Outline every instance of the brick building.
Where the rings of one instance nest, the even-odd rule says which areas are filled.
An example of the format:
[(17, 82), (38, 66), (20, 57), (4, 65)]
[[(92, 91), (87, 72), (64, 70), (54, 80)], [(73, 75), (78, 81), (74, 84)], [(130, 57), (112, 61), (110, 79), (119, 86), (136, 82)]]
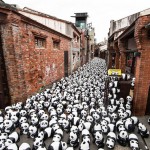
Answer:
[(19, 101), (24, 101), (30, 95), (37, 91), (40, 87), (45, 86), (61, 78), (71, 72), (70, 61), (71, 61), (70, 56), (71, 40), (70, 36), (64, 34), (42, 24), (18, 12), (16, 8), (11, 6), (1, 2), (0, 7), (0, 30), (1, 34), (0, 39), (0, 109), (7, 105)]
[(150, 9), (146, 9), (146, 10), (139, 12), (121, 19), (116, 21), (112, 20), (110, 23), (109, 37), (108, 39), (109, 61), (109, 68), (113, 68), (120, 69), (125, 73), (128, 73), (136, 78), (135, 83), (133, 97), (133, 113), (137, 115), (141, 115), (150, 114), (150, 73), (149, 75), (150, 67), (150, 24), (149, 26), (150, 20)]
[(34, 10), (30, 8), (24, 7), (23, 9), (19, 9), (18, 7), (18, 12), (40, 23), (65, 35), (71, 37), (72, 41), (71, 39), (70, 59), (71, 57), (70, 65), (71, 73), (77, 69), (80, 65), (80, 43), (81, 39), (80, 37), (81, 33), (72, 22), (67, 21), (47, 14), (45, 14), (41, 12)]

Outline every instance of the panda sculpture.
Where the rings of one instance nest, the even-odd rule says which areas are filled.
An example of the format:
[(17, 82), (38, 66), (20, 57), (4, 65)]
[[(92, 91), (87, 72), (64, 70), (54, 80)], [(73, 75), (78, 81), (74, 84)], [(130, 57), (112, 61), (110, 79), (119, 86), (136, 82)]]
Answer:
[(51, 127), (47, 127), (47, 128), (42, 131), (41, 130), (38, 134), (38, 138), (39, 137), (44, 140), (45, 140), (50, 137), (53, 137), (54, 133), (53, 129)]
[(32, 150), (36, 150), (40, 147), (45, 147), (45, 144), (41, 138), (37, 137), (35, 138), (34, 139), (33, 146)]
[(63, 137), (63, 133), (62, 129), (57, 129), (54, 134), (52, 141), (55, 142), (60, 142), (61, 141)]
[(38, 126), (39, 124), (39, 120), (37, 116), (32, 116), (31, 119), (31, 124), (35, 126)]
[(149, 132), (145, 125), (144, 124), (140, 122), (138, 125), (138, 133), (144, 138), (148, 138), (149, 136)]
[(79, 135), (79, 128), (77, 126), (73, 125), (70, 130), (70, 132), (73, 132), (77, 134), (78, 137)]
[(13, 123), (14, 128), (17, 128), (19, 125), (19, 117), (18, 119), (17, 115), (14, 115), (10, 117), (10, 118)]
[(8, 133), (12, 133), (10, 132), (14, 131), (14, 125), (12, 121), (13, 120), (6, 120), (8, 119), (4, 120), (4, 124), (3, 122), (4, 128), (4, 132)]
[(39, 126), (40, 130), (43, 130), (48, 127), (48, 123), (49, 124), (47, 120), (42, 120), (39, 122)]
[(19, 148), (19, 150), (31, 150), (31, 148), (29, 144), (27, 143), (22, 143)]
[(85, 129), (83, 129), (82, 132), (81, 136), (82, 134), (82, 141), (88, 141), (90, 144), (90, 134), (89, 130)]
[(135, 127), (134, 122), (132, 118), (127, 118), (124, 123), (126, 129), (129, 133), (134, 132)]
[(106, 144), (107, 148), (112, 149), (115, 147), (116, 139), (116, 134), (113, 132), (109, 132), (107, 135), (106, 140)]
[(48, 149), (44, 146), (40, 146), (35, 150), (46, 150)]
[(117, 136), (117, 142), (122, 146), (126, 146), (128, 142), (128, 135), (127, 131), (123, 130), (119, 132)]
[(30, 125), (28, 130), (28, 134), (27, 134), (29, 139), (29, 137), (30, 137), (34, 139), (36, 136), (37, 138), (38, 132), (38, 130), (36, 126)]
[(150, 116), (148, 119), (148, 123), (150, 126)]
[(59, 142), (52, 142), (51, 145), (49, 145), (47, 150), (66, 150), (67, 146), (66, 142), (61, 142), (63, 141)]
[(11, 133), (8, 137), (13, 143), (15, 143), (19, 141), (20, 140), (20, 136), (18, 132), (15, 131)]
[(25, 134), (25, 135), (28, 134), (29, 124), (30, 123), (24, 122), (26, 123), (22, 123), (20, 127), (20, 135)]
[(62, 123), (62, 127), (66, 132), (67, 134), (70, 130), (70, 126), (71, 128), (70, 121), (69, 120), (63, 119)]
[(104, 138), (102, 132), (98, 131), (97, 131), (94, 136), (93, 143), (95, 143), (98, 148), (103, 148), (104, 146)]
[(20, 116), (27, 117), (28, 117), (27, 111), (25, 109), (21, 109), (23, 110), (20, 110)]
[(26, 123), (28, 121), (27, 117), (23, 116), (22, 115), (19, 119), (19, 125), (20, 127), (22, 123)]
[(97, 131), (100, 132), (102, 131), (101, 124), (100, 123), (96, 123), (93, 125), (92, 132), (93, 138), (94, 136)]
[(90, 150), (90, 143), (87, 141), (82, 141), (80, 145), (79, 150)]
[(18, 145), (15, 143), (13, 143), (9, 145), (6, 149), (7, 150), (18, 150)]
[(139, 150), (140, 149), (139, 146), (138, 137), (134, 134), (130, 134), (129, 137), (129, 145), (132, 150)]
[(0, 130), (3, 130), (4, 127), (3, 124), (4, 119), (3, 116), (0, 116)]
[[(11, 139), (7, 138), (9, 139), (6, 139), (4, 143), (6, 148), (10, 145), (14, 143)], [(0, 149), (1, 150), (1, 147)]]
[(78, 147), (79, 143), (79, 138), (77, 134), (73, 132), (70, 132), (69, 137), (67, 143), (68, 144), (69, 144), (73, 147), (75, 148)]
[(133, 121), (135, 126), (138, 125), (139, 121), (138, 117), (134, 116), (131, 116), (131, 118)]
[(8, 133), (2, 132), (0, 134), (0, 141), (1, 141), (5, 142), (8, 137)]

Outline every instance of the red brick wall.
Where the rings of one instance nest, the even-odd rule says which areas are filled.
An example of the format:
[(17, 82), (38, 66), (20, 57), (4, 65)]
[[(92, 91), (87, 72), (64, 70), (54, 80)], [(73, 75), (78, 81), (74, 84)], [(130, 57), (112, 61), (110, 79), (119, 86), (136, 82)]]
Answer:
[(121, 72), (124, 73), (125, 71), (125, 63), (126, 57), (124, 52), (121, 52), (126, 50), (125, 47), (125, 43), (123, 41), (119, 40), (118, 41), (118, 47), (120, 51), (121, 49), (120, 54), (119, 65), (119, 69), (121, 69)]
[[(2, 33), (3, 45), (5, 57), (8, 80), (11, 98), (13, 103), (17, 101), (22, 101), (26, 99), (30, 95), (37, 91), (40, 87), (45, 86), (63, 77), (64, 75), (64, 51), (68, 51), (70, 56), (70, 39), (58, 34), (42, 29), (34, 24), (31, 25), (27, 22), (21, 21), (21, 18), (17, 18), (17, 15), (11, 13), (11, 18), (6, 25), (2, 25)], [(35, 34), (46, 38), (46, 48), (39, 49), (35, 48), (34, 38)], [(53, 50), (53, 42), (52, 38), (59, 39), (60, 41), (60, 50)], [(19, 19), (14, 22), (14, 18)], [(70, 63), (70, 58), (69, 59), (69, 65)], [(70, 65), (69, 70), (70, 72)]]
[(114, 43), (114, 49), (116, 53), (115, 62), (115, 68), (118, 69), (119, 69), (119, 65), (120, 57), (119, 53), (118, 42)]
[(136, 22), (135, 29), (135, 38), (137, 46), (138, 52), (142, 53), (141, 54), (141, 56), (136, 58), (136, 62), (135, 77), (136, 77), (134, 95), (134, 114), (139, 115), (145, 115), (145, 112), (147, 103), (148, 95), (148, 91), (150, 84), (150, 47), (150, 39), (147, 38), (147, 30), (143, 27), (150, 22), (150, 16), (142, 16), (144, 17), (140, 17)]

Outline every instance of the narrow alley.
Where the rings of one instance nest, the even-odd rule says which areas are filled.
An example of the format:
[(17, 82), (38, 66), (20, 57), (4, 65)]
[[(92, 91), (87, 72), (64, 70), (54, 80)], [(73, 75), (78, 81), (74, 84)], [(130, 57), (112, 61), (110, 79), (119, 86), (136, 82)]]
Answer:
[[(2, 150), (6, 146), (9, 149), (17, 150), (16, 144), (20, 146), (19, 150), (25, 150), (25, 147), (30, 147), (36, 150), (74, 150), (72, 149), (89, 150), (115, 149), (117, 150), (122, 149), (126, 150), (135, 148), (140, 150), (146, 150), (145, 146), (150, 147), (149, 142), (149, 131), (150, 127), (147, 122), (148, 117), (140, 117), (132, 116), (131, 107), (132, 109), (132, 96), (125, 99), (118, 97), (119, 93), (118, 81), (118, 77), (109, 77), (107, 73), (105, 60), (98, 58), (94, 58), (91, 62), (81, 67), (71, 75), (68, 77), (63, 78), (59, 81), (53, 84), (51, 88), (47, 88), (42, 92), (28, 98), (25, 103), (19, 102), (11, 106), (7, 106), (4, 113), (1, 112), (1, 120), (5, 120), (1, 124), (0, 149)], [(113, 90), (112, 94), (116, 94), (117, 98), (112, 99), (111, 90)], [(20, 141), (18, 141), (19, 137), (16, 137), (16, 131), (20, 137)], [(5, 139), (5, 146), (3, 144), (2, 144)], [(8, 136), (4, 136), (4, 132)], [(14, 147), (12, 147), (12, 141)]]
[(0, 0), (0, 150), (108, 150), (112, 149), (117, 150), (150, 150), (150, 144), (150, 72), (150, 8), (144, 8), (150, 5), (150, 1), (137, 0), (136, 3), (128, 0), (124, 1), (117, 0), (113, 1), (106, 0), (100, 1), (81, 0), (71, 1), (67, 0), (43, 1), (39, 0), (23, 1), (13, 0)]

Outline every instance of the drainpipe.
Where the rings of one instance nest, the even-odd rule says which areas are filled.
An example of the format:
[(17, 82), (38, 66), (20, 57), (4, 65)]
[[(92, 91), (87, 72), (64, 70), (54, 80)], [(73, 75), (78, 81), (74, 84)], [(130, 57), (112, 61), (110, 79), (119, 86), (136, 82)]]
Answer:
[(70, 65), (71, 70), (71, 74), (72, 74), (73, 64), (73, 40), (72, 42), (73, 38), (71, 41), (71, 50), (70, 54), (71, 66)]

